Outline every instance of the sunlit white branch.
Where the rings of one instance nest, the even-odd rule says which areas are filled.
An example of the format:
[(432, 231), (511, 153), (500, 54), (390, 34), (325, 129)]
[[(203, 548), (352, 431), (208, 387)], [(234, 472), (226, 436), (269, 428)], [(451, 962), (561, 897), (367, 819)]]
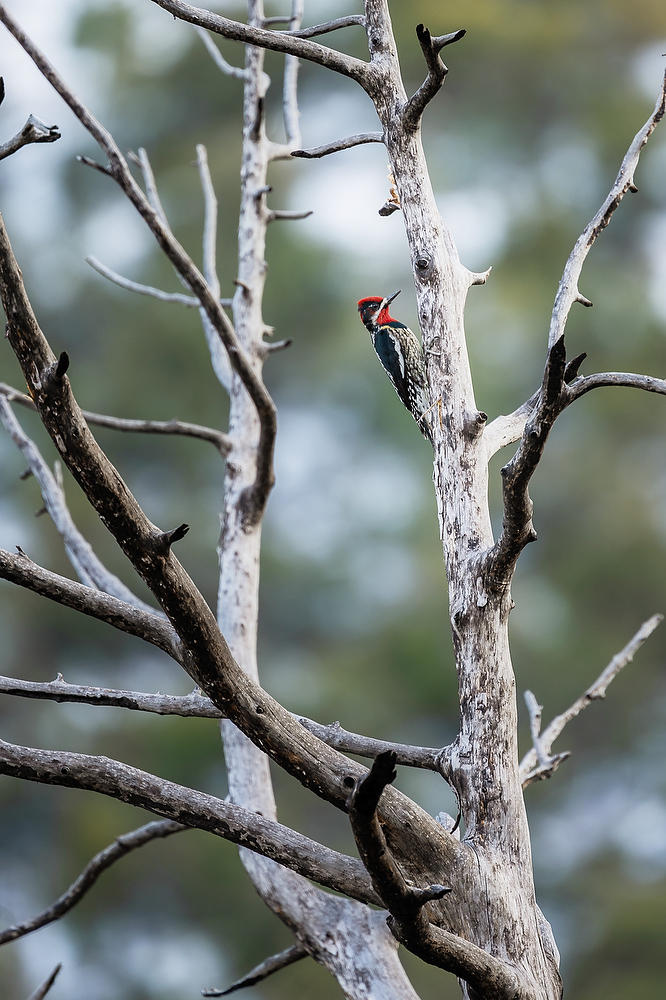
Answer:
[(548, 343), (550, 348), (562, 335), (573, 303), (577, 301), (585, 305), (591, 305), (588, 299), (581, 295), (578, 284), (584, 262), (597, 237), (608, 225), (615, 211), (627, 192), (635, 188), (634, 175), (641, 151), (664, 114), (666, 103), (666, 72), (652, 113), (644, 125), (635, 136), (626, 153), (617, 176), (602, 206), (587, 225), (578, 239), (566, 263), (556, 296), (551, 318)]
[(243, 80), (247, 78), (247, 73), (245, 68), (233, 66), (224, 57), (210, 36), (209, 32), (200, 26), (195, 26), (195, 30), (206, 48), (213, 61), (220, 71), (233, 78)]
[(173, 303), (192, 308), (200, 308), (200, 303), (194, 296), (190, 296), (180, 293), (173, 293), (134, 281), (121, 275), (101, 262), (93, 256), (86, 256), (85, 261), (102, 276), (123, 289), (136, 293), (154, 298), (162, 302)]

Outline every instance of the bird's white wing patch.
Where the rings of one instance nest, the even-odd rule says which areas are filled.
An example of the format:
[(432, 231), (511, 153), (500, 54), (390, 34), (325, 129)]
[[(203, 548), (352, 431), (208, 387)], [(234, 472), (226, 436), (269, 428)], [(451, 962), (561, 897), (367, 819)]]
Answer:
[(398, 357), (400, 366), (400, 372), (403, 380), (405, 376), (405, 358), (400, 341), (391, 333), (388, 333), (387, 335)]

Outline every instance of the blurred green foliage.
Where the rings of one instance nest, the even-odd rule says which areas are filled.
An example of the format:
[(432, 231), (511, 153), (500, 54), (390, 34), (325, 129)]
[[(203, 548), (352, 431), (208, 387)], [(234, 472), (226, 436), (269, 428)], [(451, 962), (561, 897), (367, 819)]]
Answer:
[[(380, 736), (434, 745), (449, 741), (457, 726), (456, 688), (427, 448), (380, 374), (354, 310), (357, 297), (404, 287), (398, 316), (416, 326), (400, 215), (382, 221), (375, 212), (387, 195), (382, 147), (364, 147), (324, 161), (276, 164), (272, 207), (316, 207), (312, 220), (270, 228), (265, 319), (295, 345), (270, 361), (267, 377), (281, 412), (276, 489), (267, 520), (263, 561), (260, 657), (265, 685), (292, 710)], [(522, 0), (480, 0), (472, 5), (421, 1), (392, 7), (405, 78), (415, 88), (424, 73), (413, 25), (422, 20), (439, 33), (464, 25), (469, 35), (445, 53), (450, 72), (443, 92), (426, 112), (424, 135), (437, 194), (470, 268), (495, 267), (487, 286), (470, 292), (467, 323), (478, 404), (491, 415), (511, 409), (532, 392), (539, 378), (553, 293), (573, 241), (607, 192), (629, 141), (649, 113), (666, 50), (666, 9), (660, 0), (539, 3)], [(512, 637), (518, 689), (533, 688), (549, 717), (578, 695), (649, 614), (666, 607), (666, 443), (660, 398), (607, 390), (586, 397), (560, 419), (532, 487), (539, 541), (525, 553), (515, 580)], [(607, 695), (567, 731), (559, 746), (575, 753), (550, 784), (528, 790), (538, 891), (561, 944), (566, 992), (580, 1000), (661, 998), (666, 969), (658, 941), (666, 915), (666, 789), (662, 771), (666, 714), (665, 636), (657, 634)], [(196, 313), (128, 295), (87, 270), (81, 259), (91, 252), (135, 279), (176, 290), (172, 271), (106, 179), (48, 148), (30, 147), (1, 165), (18, 193), (4, 211), (35, 307), (54, 347), (70, 351), (72, 384), (83, 406), (120, 415), (188, 419), (224, 427), (226, 401), (211, 373)], [(53, 997), (182, 1000), (210, 982), (225, 983), (290, 940), (247, 885), (234, 849), (202, 834), (187, 833), (145, 848), (113, 869), (64, 923), (0, 951), (2, 994), (21, 998), (61, 959), (66, 963)], [(171, 223), (185, 246), (198, 256), (203, 206), (193, 163), (196, 142), (206, 143), (220, 201), (219, 261), (225, 295), (234, 291), (241, 85), (220, 75), (189, 28), (147, 4), (83, 4), (70, 39), (83, 61), (97, 53), (99, 75), (89, 73), (90, 102), (124, 148), (147, 147)], [(568, 330), (569, 353), (589, 352), (584, 370), (665, 370), (666, 266), (665, 137), (657, 132), (638, 169), (639, 195), (626, 199), (586, 263), (581, 289), (596, 305), (572, 314)], [(3, 809), (0, 920), (22, 919), (54, 898), (95, 851), (145, 818), (118, 802), (6, 780), (0, 784)], [(166, 777), (224, 794), (225, 780), (215, 723), (5, 699), (0, 705), (7, 740), (116, 756)], [(2, 591), (3, 673), (137, 688), (185, 691), (188, 683), (166, 659), (119, 634), (4, 585)], [(223, 468), (210, 447), (199, 442), (121, 436), (99, 431), (100, 440), (156, 523), (193, 525), (178, 554), (212, 603), (215, 599), (216, 543)], [(45, 518), (31, 519), (42, 504), (34, 481), (19, 482), (22, 460), (3, 440), (2, 545), (22, 544), (40, 563), (70, 573), (57, 534)], [(304, 66), (300, 104), (305, 145), (376, 126), (367, 100), (316, 67)], [(278, 773), (281, 818), (343, 850), (352, 850), (345, 821)], [(314, 963), (303, 961), (247, 997), (338, 996), (337, 987)], [(19, 228), (22, 211), (40, 187), (22, 165), (37, 162), (58, 184), (48, 211), (67, 222), (46, 248), (39, 226)], [(67, 476), (72, 513), (112, 568), (140, 588)], [(434, 812), (454, 808), (442, 784), (427, 775), (400, 773), (399, 784)], [(422, 997), (455, 996), (457, 985), (407, 956), (407, 966)], [(279, 136), (279, 58), (268, 56), (270, 124)], [(362, 34), (352, 29), (325, 40), (363, 56)], [(498, 470), (509, 451), (492, 463), (493, 516), (500, 518)], [(19, 384), (16, 362), (5, 347), (1, 378)], [(54, 456), (33, 415), (19, 413), (25, 427)], [(347, 12), (335, 2), (317, 5), (316, 18)], [(238, 63), (241, 51), (223, 42), (224, 55)], [(78, 151), (94, 153), (83, 134)], [(63, 108), (60, 125), (74, 127)]]

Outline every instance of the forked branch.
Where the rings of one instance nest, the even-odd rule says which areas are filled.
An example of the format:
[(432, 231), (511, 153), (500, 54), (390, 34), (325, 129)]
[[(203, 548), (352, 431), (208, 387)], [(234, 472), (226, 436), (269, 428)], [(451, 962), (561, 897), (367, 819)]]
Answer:
[(514, 969), (477, 946), (431, 923), (428, 918), (427, 904), (454, 890), (441, 885), (415, 887), (407, 883), (389, 848), (377, 815), (379, 801), (385, 789), (395, 778), (395, 755), (388, 752), (377, 757), (367, 775), (356, 782), (349, 798), (348, 807), (352, 829), (361, 858), (370, 875), (375, 890), (390, 913), (388, 924), (395, 937), (411, 951), (427, 962), (459, 976), (482, 995), (512, 1000), (524, 996), (519, 975)]
[(486, 557), (486, 565), (494, 584), (503, 586), (510, 577), (520, 552), (530, 542), (536, 540), (536, 533), (532, 521), (533, 506), (529, 494), (529, 483), (543, 453), (547, 437), (557, 417), (562, 410), (566, 399), (564, 376), (566, 367), (566, 354), (563, 336), (550, 348), (537, 404), (525, 427), (519, 447), (510, 462), (502, 468), (504, 511), (503, 527), (500, 537)]
[(603, 699), (609, 686), (623, 668), (629, 664), (645, 641), (650, 637), (663, 620), (663, 615), (656, 614), (646, 621), (622, 650), (615, 655), (592, 685), (565, 711), (554, 718), (540, 736), (538, 747), (533, 747), (523, 758), (520, 765), (520, 775), (523, 788), (535, 781), (549, 778), (557, 767), (570, 754), (564, 753), (551, 756), (552, 746), (567, 724), (571, 721), (594, 701)]
[(426, 78), (420, 87), (408, 101), (403, 111), (402, 118), (404, 125), (408, 130), (417, 128), (423, 113), (427, 105), (435, 96), (443, 85), (448, 69), (442, 60), (440, 54), (442, 49), (448, 45), (456, 42), (464, 37), (467, 29), (460, 29), (454, 32), (440, 36), (432, 36), (428, 28), (419, 23), (416, 28), (416, 33), (426, 64), (428, 71)]
[[(153, 0), (151, 1), (177, 18), (210, 30), (230, 39), (305, 59), (353, 79), (365, 87), (369, 76), (369, 67), (364, 61), (336, 51), (311, 40), (307, 36), (281, 31), (273, 31), (232, 20), (207, 10), (195, 7), (180, 0)], [(321, 25), (308, 32), (322, 34)]]

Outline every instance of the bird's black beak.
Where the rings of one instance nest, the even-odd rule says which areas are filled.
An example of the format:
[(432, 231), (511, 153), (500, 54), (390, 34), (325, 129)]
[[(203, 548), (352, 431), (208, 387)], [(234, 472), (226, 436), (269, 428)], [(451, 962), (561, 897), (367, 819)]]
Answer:
[(398, 290), (390, 296), (385, 298), (382, 304), (382, 308), (386, 308), (393, 301), (394, 301), (401, 292), (401, 290)]

